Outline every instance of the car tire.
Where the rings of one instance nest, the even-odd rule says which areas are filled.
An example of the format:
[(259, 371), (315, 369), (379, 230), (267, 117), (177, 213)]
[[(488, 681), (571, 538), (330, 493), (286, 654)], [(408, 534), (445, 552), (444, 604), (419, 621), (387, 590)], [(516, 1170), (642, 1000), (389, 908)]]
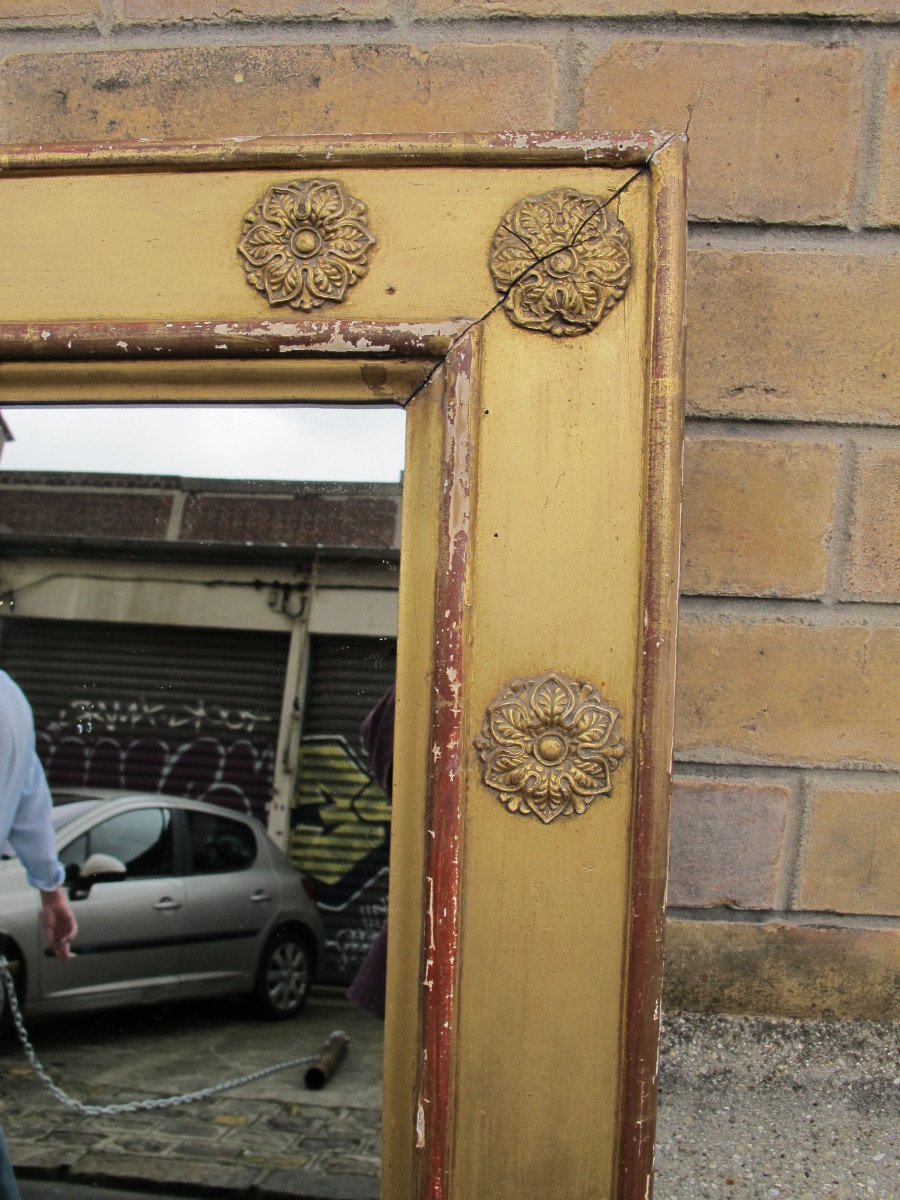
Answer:
[(282, 929), (274, 934), (267, 943), (260, 959), (252, 1001), (255, 1014), (265, 1020), (288, 1020), (298, 1015), (306, 1003), (313, 976), (313, 961), (308, 937), (297, 929)]

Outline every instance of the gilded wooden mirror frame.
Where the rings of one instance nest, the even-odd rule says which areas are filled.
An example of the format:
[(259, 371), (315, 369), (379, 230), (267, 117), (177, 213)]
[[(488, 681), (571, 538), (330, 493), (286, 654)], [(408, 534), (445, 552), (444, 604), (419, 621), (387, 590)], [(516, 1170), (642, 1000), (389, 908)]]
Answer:
[[(254, 139), (213, 143), (0, 149), (3, 230), (17, 251), (0, 256), (0, 403), (395, 402), (407, 410), (384, 1116), (383, 1200), (585, 1199), (648, 1200), (652, 1170), (670, 775), (680, 491), (684, 245), (684, 138), (659, 135), (508, 135), (428, 138)], [(323, 179), (346, 220), (341, 255), (357, 264), (316, 279), (288, 267), (315, 252), (315, 236), (289, 222), (275, 259), (253, 241), (270, 191)], [(531, 241), (533, 221), (559, 221), (557, 242)], [(252, 234), (242, 263), (236, 246)]]

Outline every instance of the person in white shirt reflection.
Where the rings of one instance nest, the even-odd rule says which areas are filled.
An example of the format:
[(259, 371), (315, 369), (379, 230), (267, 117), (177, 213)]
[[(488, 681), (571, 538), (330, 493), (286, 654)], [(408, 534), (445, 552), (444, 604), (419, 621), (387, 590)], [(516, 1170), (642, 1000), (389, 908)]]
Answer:
[[(23, 693), (7, 673), (0, 669), (0, 847), (9, 842), (25, 869), (28, 882), (40, 891), (42, 928), (47, 947), (61, 959), (72, 958), (70, 944), (77, 934), (77, 924), (62, 885), (66, 875), (57, 855), (51, 817), (51, 800), (46, 778), (35, 748), (35, 734), (32, 710)], [(0, 1129), (0, 1200), (20, 1200), (3, 1135)], [(0, 912), (0, 932), (3, 917)]]

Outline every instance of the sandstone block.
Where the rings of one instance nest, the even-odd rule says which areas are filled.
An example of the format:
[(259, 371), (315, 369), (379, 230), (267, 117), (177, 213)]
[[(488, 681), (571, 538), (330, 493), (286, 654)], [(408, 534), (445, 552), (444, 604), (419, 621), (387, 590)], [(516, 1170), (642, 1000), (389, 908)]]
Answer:
[(896, 732), (896, 715), (900, 701), (900, 630), (841, 626), (813, 628), (795, 623), (755, 622), (694, 617), (682, 621), (679, 631), (675, 745), (677, 755), (693, 761), (846, 766), (894, 766), (900, 754)]
[(20, 142), (150, 138), (213, 138), (236, 135), (359, 132), (418, 132), (551, 127), (556, 123), (557, 67), (552, 55), (541, 46), (518, 43), (507, 45), (440, 45), (427, 52), (408, 46), (321, 46), (184, 47), (179, 49), (31, 54), (9, 57), (0, 68), (0, 122), (4, 141)]
[(817, 223), (843, 222), (848, 218), (855, 180), (862, 99), (862, 50), (795, 43), (723, 42), (692, 40), (636, 41), (616, 41), (592, 63), (584, 82), (578, 119), (580, 128), (684, 130), (691, 118), (689, 214), (700, 219)]
[(900, 915), (900, 792), (819, 787), (811, 798), (796, 905), (799, 909), (859, 914)]
[(239, 23), (247, 21), (317, 19), (340, 21), (368, 19), (386, 19), (391, 13), (387, 0), (259, 0), (247, 0), (243, 3), (222, 4), (216, 0), (124, 0), (122, 7), (123, 23), (139, 25), (170, 25), (185, 21), (201, 21), (205, 24)]
[(689, 254), (687, 305), (687, 399), (689, 411), (707, 416), (900, 424), (900, 367), (890, 339), (884, 336), (885, 314), (900, 308), (900, 255), (870, 256), (822, 253), (740, 252), (698, 249)]
[[(418, 0), (417, 11), (421, 17), (436, 18), (511, 16), (540, 17), (629, 17), (706, 16), (732, 18), (755, 16), (776, 18), (783, 17), (796, 17), (798, 10), (797, 0)], [(890, 0), (803, 0), (802, 12), (809, 16), (864, 18), (875, 21), (896, 19), (896, 10)]]
[(824, 591), (827, 569), (827, 543), (833, 520), (838, 451), (834, 446), (813, 443), (697, 437), (686, 442), (683, 522), (682, 590), (687, 593), (724, 595), (816, 596)]
[(894, 50), (888, 57), (879, 151), (878, 178), (870, 218), (871, 224), (895, 226), (900, 225), (900, 52)]
[(92, 23), (101, 15), (101, 0), (7, 0), (0, 7), (0, 28), (78, 27)]
[(677, 779), (673, 785), (670, 832), (668, 904), (675, 907), (727, 907), (747, 909), (772, 909), (775, 905), (790, 794), (788, 787), (696, 779)]
[(890, 602), (900, 602), (900, 450), (893, 448), (871, 448), (860, 452), (859, 481), (852, 521), (848, 563), (844, 594), (850, 599)]
[(900, 966), (900, 933), (896, 930), (853, 929), (789, 924), (669, 920), (667, 924), (664, 1005), (676, 1009), (808, 1018), (897, 1019), (900, 1015), (896, 979)]

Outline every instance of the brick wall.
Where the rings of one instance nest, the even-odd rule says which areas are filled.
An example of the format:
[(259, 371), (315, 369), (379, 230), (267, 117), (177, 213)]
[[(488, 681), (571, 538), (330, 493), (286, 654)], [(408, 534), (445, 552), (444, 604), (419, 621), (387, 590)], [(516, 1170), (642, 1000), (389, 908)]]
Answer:
[(900, 301), (895, 230), (900, 222), (897, 9), (889, 0), (456, 0), (244, 0), (7, 0), (0, 13), (6, 57), (0, 68), (0, 141), (33, 141), (214, 136), (267, 133), (545, 128), (691, 127), (688, 392), (683, 620), (680, 646), (668, 979), (670, 1003), (762, 1011), (883, 1014), (892, 1010), (891, 973), (898, 961), (898, 640), (897, 635), (900, 382), (887, 320)]

